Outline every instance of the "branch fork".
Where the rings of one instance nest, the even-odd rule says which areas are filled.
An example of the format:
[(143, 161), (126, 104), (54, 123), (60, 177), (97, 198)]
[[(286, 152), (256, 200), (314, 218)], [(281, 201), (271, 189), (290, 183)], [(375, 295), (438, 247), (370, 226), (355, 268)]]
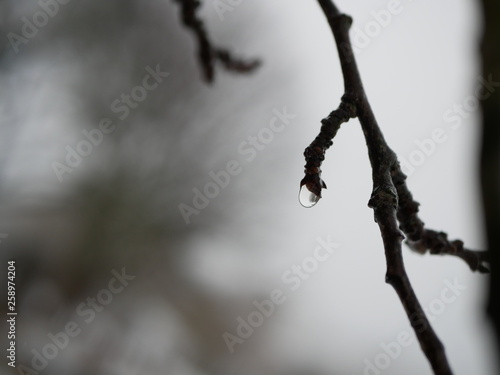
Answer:
[(228, 49), (218, 47), (213, 44), (209, 38), (202, 20), (198, 17), (197, 12), (201, 4), (199, 0), (174, 0), (181, 5), (182, 20), (185, 26), (193, 32), (198, 42), (198, 52), (197, 52), (199, 63), (202, 69), (204, 80), (208, 83), (213, 83), (215, 74), (215, 64), (218, 62), (222, 64), (222, 67), (229, 71), (242, 74), (252, 72), (260, 66), (261, 62), (257, 59), (243, 59), (235, 57)]
[(418, 216), (418, 202), (414, 201), (406, 183), (406, 176), (402, 171), (395, 152), (390, 148), (385, 140), (367, 99), (355, 60), (349, 36), (349, 30), (352, 23), (352, 18), (339, 12), (332, 0), (318, 0), (331, 28), (336, 43), (344, 79), (344, 95), (338, 108), (321, 121), (322, 125), (319, 134), (305, 151), (305, 176), (300, 183), (302, 204), (302, 192), (305, 187), (314, 198), (314, 205), (321, 197), (321, 190), (327, 186), (321, 178), (321, 165), (325, 157), (325, 152), (331, 145), (341, 125), (355, 117), (359, 119), (364, 135), (372, 168), (373, 190), (367, 206), (374, 210), (375, 221), (379, 226), (384, 246), (387, 265), (385, 281), (393, 287), (398, 295), (423, 351), (436, 375), (451, 375), (452, 371), (447, 360), (444, 347), (431, 326), (413, 290), (405, 269), (402, 254), (402, 244), (406, 234), (408, 247), (420, 253), (447, 254), (459, 257), (465, 261), (473, 271), (488, 272), (484, 263), (487, 261), (486, 253), (465, 249), (461, 240), (448, 241), (446, 233), (426, 229), (423, 223)]

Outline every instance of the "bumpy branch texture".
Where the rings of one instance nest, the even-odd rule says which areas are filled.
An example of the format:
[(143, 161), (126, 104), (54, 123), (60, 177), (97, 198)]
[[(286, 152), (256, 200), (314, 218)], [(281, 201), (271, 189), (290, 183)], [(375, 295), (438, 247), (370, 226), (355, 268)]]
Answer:
[(429, 250), (431, 254), (448, 254), (458, 256), (466, 262), (473, 271), (487, 272), (485, 252), (478, 252), (465, 249), (461, 240), (449, 241), (445, 233), (426, 229), (418, 216), (418, 203), (414, 201), (411, 193), (406, 184), (406, 177), (402, 172), (396, 155), (387, 144), (374, 116), (365, 93), (353, 53), (349, 37), (349, 30), (353, 19), (341, 13), (331, 0), (318, 0), (332, 30), (335, 39), (343, 73), (345, 92), (340, 105), (327, 119), (323, 120), (320, 133), (304, 153), (306, 159), (305, 176), (301, 183), (301, 187), (306, 187), (318, 200), (321, 196), (321, 189), (327, 187), (321, 178), (321, 165), (326, 150), (331, 146), (333, 138), (343, 122), (358, 116), (365, 138), (372, 170), (373, 190), (368, 204), (373, 210), (382, 235), (387, 265), (386, 282), (392, 285), (401, 301), (422, 348), (435, 374), (452, 374), (443, 346), (430, 324), (413, 290), (405, 270), (402, 255), (402, 240), (407, 236), (407, 243), (413, 250), (423, 253)]
[(321, 179), (321, 171), (320, 167), (327, 149), (333, 144), (332, 140), (340, 128), (341, 124), (356, 116), (356, 108), (352, 104), (348, 97), (342, 98), (341, 103), (338, 109), (331, 112), (329, 116), (322, 120), (322, 126), (319, 134), (309, 147), (308, 146), (304, 153), (306, 160), (305, 171), (305, 175), (300, 184), (301, 186), (305, 185), (309, 191), (319, 198), (321, 198), (321, 189), (326, 188), (326, 184)]
[(400, 228), (405, 234), (407, 238), (406, 243), (411, 249), (422, 254), (428, 251), (432, 254), (445, 254), (457, 256), (465, 261), (469, 266), (472, 271), (478, 271), (482, 273), (490, 272), (484, 264), (489, 263), (489, 252), (483, 251), (475, 251), (464, 248), (464, 243), (460, 240), (449, 241), (446, 233), (424, 228), (424, 224), (418, 216), (418, 209), (419, 203), (413, 200), (412, 195), (405, 182), (406, 177), (398, 166), (392, 171), (392, 179), (396, 187), (399, 199), (399, 205), (397, 214), (397, 218), (400, 224)]

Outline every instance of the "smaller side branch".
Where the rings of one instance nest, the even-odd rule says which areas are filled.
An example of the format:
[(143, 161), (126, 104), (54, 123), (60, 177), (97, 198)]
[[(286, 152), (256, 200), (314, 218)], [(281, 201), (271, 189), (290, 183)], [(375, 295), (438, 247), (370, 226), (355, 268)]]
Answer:
[(321, 192), (322, 188), (327, 188), (325, 183), (321, 178), (321, 164), (325, 157), (325, 152), (333, 143), (333, 139), (340, 128), (341, 124), (356, 116), (356, 107), (352, 99), (344, 95), (338, 108), (330, 113), (326, 118), (321, 121), (322, 125), (319, 134), (305, 150), (304, 155), (306, 160), (305, 169), (305, 176), (300, 183), (301, 188), (304, 184), (309, 191), (317, 197), (317, 199), (321, 198)]
[(253, 71), (262, 63), (257, 59), (244, 60), (236, 57), (227, 49), (216, 47), (210, 41), (203, 22), (197, 15), (197, 9), (201, 4), (199, 0), (173, 0), (181, 5), (182, 19), (185, 26), (195, 34), (198, 44), (198, 59), (202, 69), (204, 79), (209, 83), (213, 83), (215, 72), (215, 63), (219, 61), (226, 70), (238, 73), (248, 73)]
[(481, 273), (488, 273), (489, 269), (485, 266), (489, 262), (489, 252), (485, 251), (476, 251), (465, 248), (462, 240), (454, 240), (450, 241), (446, 233), (425, 228), (425, 223), (418, 217), (419, 207), (419, 203), (415, 201), (406, 184), (406, 176), (401, 170), (399, 164), (394, 164), (391, 174), (399, 197), (399, 205), (397, 217), (400, 224), (400, 228), (405, 234), (407, 238), (406, 243), (412, 250), (422, 254), (426, 253), (442, 255), (451, 255), (459, 257), (467, 263), (472, 271), (477, 271)]

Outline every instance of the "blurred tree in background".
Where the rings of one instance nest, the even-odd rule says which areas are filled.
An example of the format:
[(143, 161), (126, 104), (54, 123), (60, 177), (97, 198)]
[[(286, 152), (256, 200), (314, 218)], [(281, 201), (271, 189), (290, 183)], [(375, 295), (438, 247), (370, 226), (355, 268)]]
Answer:
[[(2, 228), (9, 236), (2, 246), (2, 262), (15, 257), (18, 267), (18, 363), (32, 368), (33, 348), (41, 353), (45, 344), (50, 343), (46, 333), (63, 331), (67, 321), (76, 321), (83, 330), (62, 353), (49, 362), (46, 373), (73, 374), (133, 374), (230, 372), (231, 361), (221, 333), (231, 328), (234, 312), (227, 307), (224, 299), (190, 276), (190, 242), (196, 234), (211, 233), (231, 219), (226, 212), (210, 212), (211, 220), (186, 225), (176, 207), (180, 201), (190, 202), (193, 187), (205, 183), (205, 168), (224, 155), (217, 147), (232, 138), (231, 130), (214, 110), (218, 107), (242, 105), (231, 93), (235, 85), (212, 91), (203, 86), (193, 57), (193, 40), (180, 25), (178, 7), (171, 2), (121, 0), (56, 3), (48, 23), (34, 32), (32, 38), (24, 38), (19, 26), (37, 21), (36, 14), (44, 10), (40, 1), (2, 2), (2, 30), (13, 30), (24, 39), (13, 38), (15, 49), (8, 45), (2, 52), (2, 176), (1, 180)], [(120, 273), (123, 267), (135, 279), (103, 309), (102, 304), (88, 305), (87, 298), (95, 298), (99, 290), (106, 288), (114, 270)], [(106, 119), (111, 119), (110, 132), (94, 136), (93, 150), (86, 155), (84, 129), (88, 134)], [(152, 90), (130, 92), (153, 70), (162, 75)], [(231, 39), (245, 45), (244, 32), (233, 29)], [(82, 314), (90, 309), (96, 312), (95, 321), (90, 313)], [(237, 114), (244, 117), (246, 109), (239, 109)], [(148, 79), (149, 88), (155, 84), (155, 79)], [(85, 302), (85, 310), (76, 308)], [(244, 87), (252, 87), (246, 79)]]

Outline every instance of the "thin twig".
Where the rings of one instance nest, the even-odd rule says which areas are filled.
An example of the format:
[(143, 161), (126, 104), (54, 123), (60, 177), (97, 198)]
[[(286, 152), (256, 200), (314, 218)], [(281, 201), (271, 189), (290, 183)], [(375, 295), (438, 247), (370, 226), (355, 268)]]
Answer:
[(343, 98), (338, 108), (331, 112), (329, 116), (322, 120), (322, 124), (319, 135), (315, 139), (306, 149), (304, 153), (306, 159), (305, 172), (305, 177), (300, 181), (300, 186), (306, 185), (307, 189), (317, 197), (321, 199), (321, 189), (326, 188), (326, 184), (321, 179), (321, 171), (320, 167), (327, 149), (333, 144), (332, 140), (335, 136), (341, 125), (343, 123), (356, 116), (356, 111), (354, 106), (348, 100)]
[[(452, 374), (445, 352), (444, 347), (431, 326), (418, 300), (407, 275), (402, 258), (402, 241), (404, 237), (398, 224), (398, 216), (402, 221), (403, 230), (417, 229), (414, 225), (410, 225), (411, 220), (418, 218), (417, 227), (423, 230), (423, 224), (416, 215), (419, 209), (407, 215), (408, 206), (418, 206), (407, 189), (404, 175), (400, 170), (396, 155), (387, 144), (378, 125), (365, 93), (353, 53), (349, 37), (349, 30), (353, 19), (339, 12), (332, 0), (317, 0), (327, 18), (335, 38), (343, 74), (345, 91), (340, 107), (330, 115), (333, 121), (324, 121), (319, 135), (305, 151), (306, 163), (305, 169), (306, 177), (300, 182), (319, 198), (324, 184), (320, 177), (320, 167), (326, 150), (330, 145), (342, 122), (348, 121), (352, 117), (358, 117), (365, 137), (372, 169), (373, 189), (368, 205), (374, 209), (375, 219), (379, 226), (384, 244), (387, 265), (386, 282), (392, 285), (399, 297), (419, 341), (421, 347), (436, 375), (448, 375)], [(432, 231), (418, 230), (413, 233), (420, 234), (419, 241), (423, 240), (422, 235), (426, 233), (431, 237)], [(464, 249), (455, 242), (456, 254), (460, 253), (466, 259)], [(424, 245), (433, 245), (430, 241)]]
[(218, 60), (226, 70), (239, 73), (248, 73), (253, 71), (261, 64), (258, 59), (245, 60), (235, 57), (226, 49), (214, 46), (210, 40), (201, 19), (197, 17), (197, 10), (200, 5), (200, 0), (173, 0), (181, 4), (182, 19), (185, 26), (193, 31), (196, 37), (198, 44), (198, 59), (203, 71), (203, 77), (209, 83), (213, 82), (215, 69), (213, 68)]
[(425, 223), (418, 217), (419, 203), (415, 201), (405, 182), (406, 178), (399, 165), (394, 165), (392, 172), (392, 179), (396, 188), (399, 200), (399, 204), (397, 217), (400, 224), (400, 228), (406, 236), (406, 243), (412, 250), (422, 254), (428, 251), (430, 254), (449, 255), (457, 256), (465, 261), (469, 266), (472, 271), (477, 271), (481, 273), (488, 273), (489, 269), (485, 266), (489, 261), (489, 252), (485, 251), (475, 251), (464, 248), (464, 243), (460, 240), (449, 241), (446, 233), (428, 229), (425, 228)]

